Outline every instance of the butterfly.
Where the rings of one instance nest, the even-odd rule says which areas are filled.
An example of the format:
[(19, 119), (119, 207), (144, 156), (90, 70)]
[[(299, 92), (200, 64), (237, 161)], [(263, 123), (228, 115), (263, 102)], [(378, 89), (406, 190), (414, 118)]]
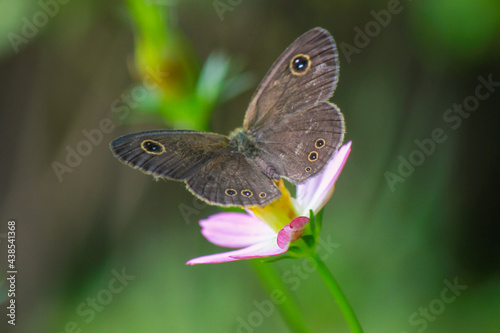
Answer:
[(342, 143), (345, 131), (343, 116), (337, 106), (329, 102), (338, 82), (339, 66), (336, 45), (331, 35), (323, 28), (314, 28), (298, 38), (279, 56), (257, 88), (246, 111), (242, 127), (235, 130), (228, 136), (208, 132), (184, 130), (155, 130), (124, 135), (111, 142), (110, 147), (117, 158), (126, 164), (154, 176), (185, 182), (188, 189), (197, 197), (211, 204), (223, 206), (264, 206), (279, 198), (282, 194), (275, 183), (282, 177), (294, 184), (299, 184), (320, 173)]

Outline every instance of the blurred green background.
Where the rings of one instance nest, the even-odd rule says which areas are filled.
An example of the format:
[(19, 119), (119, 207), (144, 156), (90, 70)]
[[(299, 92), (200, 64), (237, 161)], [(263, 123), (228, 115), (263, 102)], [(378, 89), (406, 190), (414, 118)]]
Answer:
[[(499, 119), (500, 83), (484, 85), (481, 80), (500, 82), (500, 2), (491, 0), (374, 1), (184, 1), (154, 0), (107, 1), (19, 0), (0, 3), (0, 103), (1, 155), (0, 192), (1, 332), (288, 332), (278, 310), (262, 310), (258, 305), (269, 298), (248, 261), (189, 267), (183, 264), (191, 258), (223, 250), (203, 239), (197, 221), (219, 210), (197, 202), (181, 183), (156, 181), (116, 161), (107, 144), (121, 134), (156, 128), (206, 129), (225, 134), (239, 126), (254, 88), (280, 53), (301, 34), (318, 25), (330, 31), (338, 44), (341, 65), (339, 86), (332, 100), (344, 112), (347, 128), (346, 140), (353, 140), (352, 153), (337, 184), (334, 196), (326, 207), (322, 238), (338, 245), (325, 261), (343, 288), (366, 332), (497, 332), (500, 325), (500, 278), (498, 206)], [(349, 332), (339, 310), (316, 273), (298, 273), (302, 260), (286, 260), (275, 263), (300, 306), (311, 332)], [(6, 324), (6, 222), (13, 219), (17, 224), (17, 326)], [(444, 142), (429, 144), (434, 130), (442, 129)], [(466, 290), (445, 291), (456, 279)], [(70, 151), (79, 149), (85, 156), (66, 158)], [(416, 167), (401, 166), (402, 161), (413, 161)], [(127, 275), (120, 285), (115, 275)], [(462, 114), (452, 111), (465, 103)], [(415, 141), (428, 143), (423, 151)]]

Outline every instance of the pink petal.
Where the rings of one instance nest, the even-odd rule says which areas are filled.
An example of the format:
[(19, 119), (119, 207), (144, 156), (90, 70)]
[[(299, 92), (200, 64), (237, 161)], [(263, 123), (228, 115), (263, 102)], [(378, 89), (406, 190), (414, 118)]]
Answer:
[(275, 236), (264, 241), (257, 243), (245, 248), (237, 250), (221, 253), (200, 257), (189, 260), (186, 264), (190, 265), (212, 263), (219, 263), (247, 259), (272, 256), (284, 253), (288, 249), (281, 249), (277, 244)]
[(299, 238), (302, 234), (302, 228), (311, 220), (308, 218), (303, 216), (299, 216), (291, 221), (291, 223), (287, 225), (281, 230), (279, 231), (277, 239), (278, 246), (282, 249), (288, 249), (290, 243), (295, 240)]
[(340, 148), (321, 174), (307, 181), (306, 183), (297, 185), (296, 192), (296, 201), (299, 207), (299, 215), (309, 215), (309, 210), (312, 209), (316, 214), (325, 205), (333, 193), (334, 185), (342, 170), (351, 150), (351, 146), (352, 142), (349, 142)]
[(291, 223), (289, 224), (291, 228), (295, 231), (303, 229), (305, 225), (307, 225), (310, 221), (311, 220), (307, 217), (303, 216), (299, 216), (291, 221)]
[(212, 243), (220, 246), (234, 248), (246, 247), (276, 236), (276, 232), (262, 221), (250, 215), (243, 213), (238, 213), (224, 212), (209, 216), (208, 218), (200, 221), (203, 236)]

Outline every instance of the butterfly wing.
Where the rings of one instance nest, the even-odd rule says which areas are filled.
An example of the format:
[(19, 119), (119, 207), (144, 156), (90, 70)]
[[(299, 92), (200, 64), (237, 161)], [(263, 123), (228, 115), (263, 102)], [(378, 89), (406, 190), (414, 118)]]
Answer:
[(339, 69), (337, 49), (334, 40), (325, 29), (315, 28), (305, 33), (289, 46), (276, 61), (259, 86), (253, 97), (245, 116), (244, 126), (259, 143), (259, 156), (275, 173), (295, 183), (301, 183), (322, 170), (341, 143), (345, 132), (343, 117), (336, 105), (326, 102), (332, 95), (337, 83)]
[(286, 49), (275, 62), (260, 84), (253, 96), (245, 115), (244, 124), (244, 129), (255, 129), (268, 124), (271, 118), (283, 117), (289, 114), (302, 111), (328, 100), (332, 95), (337, 83), (339, 70), (338, 55), (335, 43), (331, 35), (325, 30), (321, 28), (314, 28), (301, 36)]
[(259, 156), (274, 169), (274, 172), (296, 184), (301, 183), (321, 171), (333, 155), (343, 141), (344, 131), (344, 121), (342, 115), (336, 106), (330, 103), (322, 103), (307, 110), (287, 116), (278, 120), (271, 125), (262, 128), (254, 134), (258, 138), (259, 146)]
[(115, 156), (123, 162), (146, 173), (161, 177), (177, 180), (185, 180), (189, 178), (210, 161), (224, 153), (227, 148), (229, 140), (226, 136), (210, 133), (195, 131), (161, 130), (129, 134), (118, 138), (111, 142), (110, 147)]
[(136, 133), (123, 136), (114, 140), (110, 145), (112, 151), (121, 161), (148, 174), (171, 179), (185, 181), (189, 190), (202, 199), (210, 203), (225, 206), (262, 206), (280, 197), (281, 192), (270, 178), (266, 176), (253, 160), (248, 159), (234, 148), (229, 146), (229, 141), (226, 136), (210, 133), (194, 131), (161, 130)]
[(326, 102), (333, 93), (338, 79), (338, 54), (332, 37), (325, 29), (315, 28), (304, 34), (288, 47), (273, 65), (257, 89), (246, 112), (243, 127), (255, 140), (260, 155), (254, 157), (246, 157), (230, 144), (226, 136), (210, 133), (190, 131), (152, 131), (126, 135), (113, 141), (110, 146), (115, 155), (123, 162), (146, 173), (177, 180), (186, 181), (188, 187), (194, 194), (211, 203), (227, 206), (234, 205), (242, 206), (265, 205), (282, 195), (270, 177), (282, 176), (296, 183), (300, 183), (322, 169), (342, 140), (344, 129), (342, 116), (336, 107)]
[(263, 172), (252, 159), (247, 158), (237, 151), (227, 151), (208, 163), (189, 179), (187, 181), (187, 186), (190, 191), (210, 203), (226, 206), (263, 206), (275, 200), (281, 196), (281, 192), (271, 179), (267, 176)]

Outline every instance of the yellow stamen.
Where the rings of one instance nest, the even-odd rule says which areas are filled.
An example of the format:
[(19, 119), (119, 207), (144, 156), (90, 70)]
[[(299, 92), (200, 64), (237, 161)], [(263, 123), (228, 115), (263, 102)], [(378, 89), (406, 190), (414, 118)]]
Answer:
[(255, 215), (258, 218), (266, 223), (278, 233), (285, 225), (290, 223), (298, 214), (295, 209), (291, 201), (291, 196), (282, 179), (276, 184), (280, 190), (282, 195), (279, 199), (266, 206), (260, 207), (255, 206), (249, 208)]

